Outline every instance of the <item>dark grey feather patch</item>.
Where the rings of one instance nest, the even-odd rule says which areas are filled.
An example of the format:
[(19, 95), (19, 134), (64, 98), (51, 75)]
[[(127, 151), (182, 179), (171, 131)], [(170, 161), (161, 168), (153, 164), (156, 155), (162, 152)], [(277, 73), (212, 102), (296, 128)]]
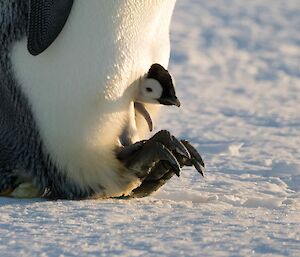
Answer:
[(33, 55), (38, 55), (50, 46), (57, 37), (63, 28), (71, 11), (73, 0), (30, 0), (29, 10), (28, 47), (29, 52)]

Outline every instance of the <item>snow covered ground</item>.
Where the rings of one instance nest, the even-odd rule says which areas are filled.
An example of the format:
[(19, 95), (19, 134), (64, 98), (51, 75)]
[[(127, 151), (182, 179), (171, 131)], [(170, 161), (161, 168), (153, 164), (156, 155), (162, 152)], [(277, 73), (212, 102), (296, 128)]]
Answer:
[(296, 0), (212, 0), (179, 0), (172, 24), (172, 52), (170, 70), (176, 78), (178, 95), (182, 103), (182, 108), (165, 108), (160, 120), (155, 123), (157, 129), (169, 129), (176, 136), (188, 139), (198, 147), (207, 165), (207, 172), (204, 180), (195, 170), (188, 168), (184, 169), (180, 178), (174, 178), (158, 193), (149, 198), (139, 200), (69, 201), (20, 200), (5, 198), (0, 198), (0, 256), (111, 256), (115, 255), (136, 256), (300, 256), (300, 51), (300, 2)]

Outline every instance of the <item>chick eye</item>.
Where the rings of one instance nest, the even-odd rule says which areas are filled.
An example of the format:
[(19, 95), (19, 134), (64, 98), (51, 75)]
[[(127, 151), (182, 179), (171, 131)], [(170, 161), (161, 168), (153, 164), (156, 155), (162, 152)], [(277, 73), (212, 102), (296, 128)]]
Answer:
[(146, 90), (148, 92), (153, 92), (153, 89), (149, 87), (147, 87)]

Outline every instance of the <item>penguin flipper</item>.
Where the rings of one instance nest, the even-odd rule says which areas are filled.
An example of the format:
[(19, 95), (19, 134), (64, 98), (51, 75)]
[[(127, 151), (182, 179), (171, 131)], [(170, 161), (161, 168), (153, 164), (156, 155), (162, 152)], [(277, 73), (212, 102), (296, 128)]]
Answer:
[(143, 104), (138, 102), (134, 102), (134, 107), (145, 119), (148, 125), (150, 132), (154, 131), (153, 130), (153, 123), (151, 117), (149, 113)]
[(50, 46), (57, 37), (63, 28), (66, 22), (71, 10), (74, 0), (52, 1), (54, 0), (30, 0), (29, 12), (28, 41), (27, 47), (29, 52), (33, 55), (37, 55), (41, 53)]

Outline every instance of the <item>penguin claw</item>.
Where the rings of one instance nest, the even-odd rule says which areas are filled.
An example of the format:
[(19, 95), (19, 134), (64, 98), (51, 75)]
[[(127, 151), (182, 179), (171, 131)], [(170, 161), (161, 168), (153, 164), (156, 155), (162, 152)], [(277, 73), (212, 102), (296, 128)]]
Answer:
[(196, 149), (186, 140), (181, 140), (182, 143), (190, 153), (191, 157), (184, 161), (183, 165), (192, 166), (194, 166), (199, 173), (203, 176), (204, 176), (205, 169), (205, 165), (203, 160), (202, 158)]
[(188, 150), (183, 143), (176, 138), (177, 137), (172, 136), (173, 142), (175, 146), (176, 144), (176, 151), (180, 154), (186, 158), (189, 158), (187, 159), (191, 158), (190, 154)]
[[(165, 130), (161, 130), (148, 140), (144, 140), (131, 145), (123, 147), (118, 151), (117, 156), (120, 161), (123, 162), (126, 168), (131, 171), (141, 179), (142, 183), (140, 187), (146, 186), (149, 191), (149, 183), (154, 186), (152, 192), (156, 190), (158, 184), (162, 186), (165, 182), (161, 181), (165, 179), (169, 180), (175, 173), (179, 178), (181, 169), (184, 166), (194, 166), (199, 173), (203, 176), (205, 168), (203, 160), (197, 151), (188, 141), (184, 140), (180, 141), (169, 132)], [(142, 189), (138, 189), (139, 193)]]

